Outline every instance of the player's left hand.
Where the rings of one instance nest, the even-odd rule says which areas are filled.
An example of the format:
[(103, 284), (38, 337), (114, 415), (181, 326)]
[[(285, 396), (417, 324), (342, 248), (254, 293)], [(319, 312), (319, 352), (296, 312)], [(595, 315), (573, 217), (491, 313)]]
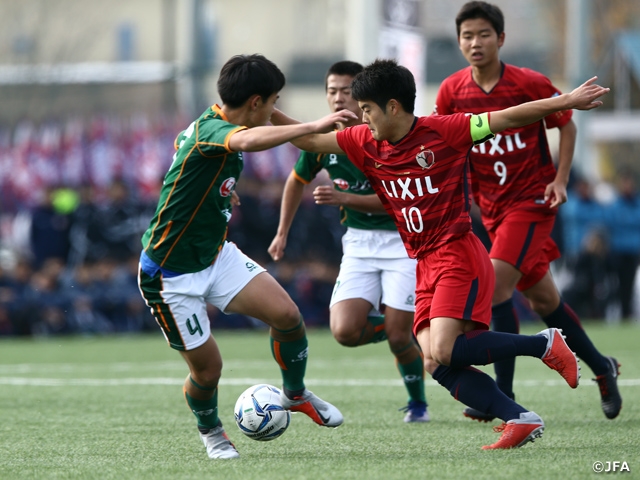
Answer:
[(600, 107), (603, 103), (599, 98), (611, 90), (596, 84), (595, 83), (598, 77), (594, 76), (568, 94), (570, 102), (570, 108), (582, 110), (590, 110), (594, 108)]
[(340, 206), (342, 203), (342, 193), (334, 189), (333, 186), (322, 185), (316, 187), (313, 192), (313, 195), (315, 203), (321, 205), (327, 205)]
[(231, 197), (230, 202), (232, 206), (237, 206), (241, 205), (240, 198), (238, 194), (234, 190), (231, 195)]
[(555, 181), (549, 184), (548, 184), (545, 190), (545, 195), (544, 197), (545, 203), (550, 201), (549, 208), (556, 208), (567, 201), (567, 194), (566, 187), (563, 183)]

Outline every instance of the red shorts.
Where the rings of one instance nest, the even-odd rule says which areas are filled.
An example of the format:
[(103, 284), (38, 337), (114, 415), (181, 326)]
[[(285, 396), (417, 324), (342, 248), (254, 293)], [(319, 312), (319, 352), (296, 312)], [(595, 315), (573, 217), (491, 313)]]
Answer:
[(443, 317), (476, 321), (479, 329), (488, 329), (491, 321), (491, 304), (495, 281), (494, 271), (485, 248), (475, 234), (470, 232), (466, 235), (453, 241), (422, 258), (418, 259), (416, 274), (416, 305), (414, 325), (414, 334), (430, 326), (430, 318)]
[(491, 259), (498, 259), (504, 261), (518, 269), (523, 275), (517, 285), (518, 291), (523, 291), (532, 287), (542, 279), (548, 271), (550, 263), (560, 257), (560, 253), (555, 243), (550, 236), (555, 220), (554, 216), (542, 216), (523, 211), (517, 211), (509, 215), (492, 230), (488, 232), (492, 245), (489, 255)]

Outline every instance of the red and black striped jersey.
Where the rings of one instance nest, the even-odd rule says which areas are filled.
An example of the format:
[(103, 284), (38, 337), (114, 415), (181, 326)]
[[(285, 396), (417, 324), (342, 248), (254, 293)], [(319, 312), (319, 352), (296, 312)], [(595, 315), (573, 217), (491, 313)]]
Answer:
[(409, 133), (398, 142), (378, 141), (373, 138), (367, 125), (353, 126), (337, 133), (337, 142), (353, 163), (366, 175), (385, 208), (395, 221), (409, 255), (413, 258), (421, 257), (455, 238), (470, 232), (471, 224), (469, 213), (470, 197), (467, 155), (473, 143), (470, 122), (479, 118), (460, 115), (417, 117)]
[[(480, 208), (485, 226), (489, 228), (501, 219), (505, 212), (514, 209), (532, 210), (542, 214), (554, 215), (557, 209), (549, 209), (544, 202), (544, 192), (547, 185), (555, 178), (556, 170), (550, 154), (545, 128), (562, 127), (572, 119), (572, 110), (555, 113), (531, 125), (501, 132), (492, 139), (473, 148), (470, 156), (474, 198)], [(473, 80), (471, 67), (460, 70), (443, 81), (437, 95), (434, 114), (445, 115), (456, 113), (479, 113), (500, 110), (527, 102), (551, 97), (561, 93), (544, 75), (529, 69), (504, 64), (500, 80), (490, 92), (486, 92)]]

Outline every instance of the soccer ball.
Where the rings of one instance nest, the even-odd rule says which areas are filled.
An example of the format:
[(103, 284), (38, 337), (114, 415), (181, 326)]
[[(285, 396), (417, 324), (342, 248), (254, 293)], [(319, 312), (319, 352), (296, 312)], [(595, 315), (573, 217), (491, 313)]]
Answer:
[(260, 441), (269, 441), (277, 438), (285, 432), (290, 423), (290, 412), (283, 408), (280, 399), (280, 390), (272, 385), (264, 384), (259, 384), (248, 388), (240, 395), (235, 405), (234, 412), (236, 423), (241, 431), (249, 438)]

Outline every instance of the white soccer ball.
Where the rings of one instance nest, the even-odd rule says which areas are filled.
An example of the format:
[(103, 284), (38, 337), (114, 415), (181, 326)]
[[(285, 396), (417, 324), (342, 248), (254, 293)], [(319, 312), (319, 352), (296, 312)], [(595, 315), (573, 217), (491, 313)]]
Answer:
[(235, 405), (234, 412), (236, 423), (241, 431), (249, 438), (260, 441), (269, 441), (279, 437), (285, 432), (290, 423), (290, 412), (283, 408), (280, 399), (280, 390), (272, 385), (264, 384), (259, 384), (248, 388), (240, 395)]

